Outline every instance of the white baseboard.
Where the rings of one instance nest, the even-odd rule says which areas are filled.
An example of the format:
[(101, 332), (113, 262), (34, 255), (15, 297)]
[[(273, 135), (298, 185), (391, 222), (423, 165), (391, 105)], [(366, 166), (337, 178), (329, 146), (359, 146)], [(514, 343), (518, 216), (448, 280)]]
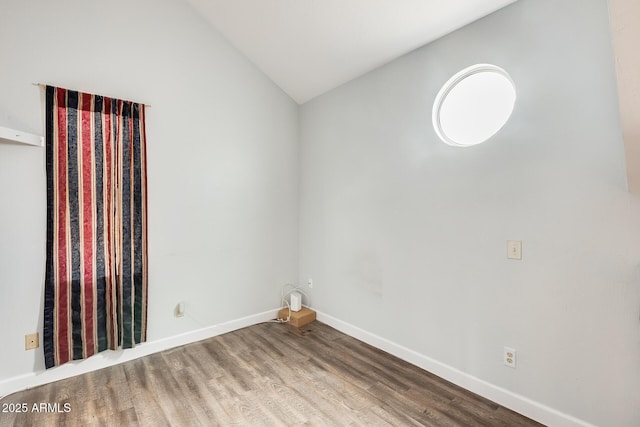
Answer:
[[(594, 427), (593, 425), (574, 417), (478, 378), (379, 336), (319, 311), (316, 319), (342, 332), (402, 359), (466, 389), (546, 425), (562, 427)], [(141, 344), (132, 349), (103, 352), (83, 361), (73, 361), (59, 367), (6, 379), (0, 382), (0, 398), (12, 393), (118, 364), (179, 346), (202, 340), (273, 319), (277, 316), (278, 308), (261, 313), (203, 328), (166, 338)]]
[(125, 350), (105, 351), (81, 361), (72, 361), (58, 367), (42, 371), (27, 374), (7, 379), (0, 382), (0, 398), (9, 394), (26, 389), (115, 365), (175, 347), (195, 342), (273, 319), (277, 316), (278, 308), (253, 315), (169, 337), (139, 344), (134, 348)]
[(548, 426), (569, 427), (594, 427), (593, 425), (567, 414), (478, 378), (405, 347), (324, 313), (316, 311), (317, 315), (317, 320), (338, 330), (397, 357), (490, 400)]

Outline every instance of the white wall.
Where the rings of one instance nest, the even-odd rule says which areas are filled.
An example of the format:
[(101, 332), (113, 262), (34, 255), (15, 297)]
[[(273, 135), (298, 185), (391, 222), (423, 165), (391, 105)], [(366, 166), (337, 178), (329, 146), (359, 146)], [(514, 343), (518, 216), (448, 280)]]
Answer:
[[(4, 0), (0, 18), (0, 125), (42, 134), (41, 97), (35, 81), (153, 104), (148, 114), (150, 283), (149, 340), (157, 341), (275, 307), (280, 284), (293, 281), (298, 264), (298, 130), (300, 126), (300, 281), (314, 278), (313, 303), (319, 310), (488, 382), (598, 425), (634, 426), (640, 424), (640, 200), (627, 192), (605, 0), (524, 0), (302, 106), (299, 124), (297, 106), (178, 0), (28, 2)], [(45, 233), (44, 149), (0, 143), (0, 382), (44, 369), (40, 350), (24, 352), (24, 334), (41, 329)], [(430, 123), (431, 105), (439, 87), (456, 71), (482, 61), (506, 67), (517, 84), (519, 97), (512, 120), (490, 143), (467, 149), (450, 148), (437, 140)], [(506, 260), (506, 239), (524, 240), (523, 261)], [(503, 344), (518, 349), (518, 368), (512, 371), (500, 364)], [(177, 301), (186, 301), (187, 317), (177, 320), (171, 313)], [(133, 65), (121, 68), (119, 57)]]
[[(0, 125), (42, 135), (41, 91), (31, 83), (39, 82), (152, 104), (148, 114), (149, 244), (149, 341), (154, 341), (278, 307), (280, 286), (297, 278), (297, 203), (298, 119), (297, 105), (207, 25), (184, 3), (177, 0), (96, 1), (74, 0), (64, 2), (3, 0), (0, 13)], [(43, 148), (12, 145), (0, 141), (0, 370), (0, 382), (44, 369), (42, 350), (24, 352), (24, 334), (42, 330), (42, 304), (45, 244), (46, 194)], [(177, 320), (172, 313), (178, 301), (186, 302), (186, 316)]]
[[(604, 426), (640, 426), (640, 199), (627, 193), (606, 0), (523, 0), (301, 106), (301, 142), (300, 281), (314, 279), (313, 300), (318, 310), (468, 374), (579, 419)], [(518, 98), (512, 120), (487, 144), (465, 149), (449, 147), (439, 141), (431, 126), (431, 107), (439, 88), (452, 74), (472, 64), (486, 62), (505, 67), (517, 85)], [(523, 240), (523, 261), (506, 259), (506, 240)], [(505, 345), (518, 350), (517, 370), (502, 366), (502, 350)]]

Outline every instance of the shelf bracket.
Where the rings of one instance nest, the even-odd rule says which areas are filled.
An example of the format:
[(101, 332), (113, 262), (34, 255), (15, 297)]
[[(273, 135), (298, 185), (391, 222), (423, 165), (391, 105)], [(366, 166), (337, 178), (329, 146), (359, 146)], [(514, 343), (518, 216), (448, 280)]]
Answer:
[(0, 140), (5, 140), (7, 141), (20, 143), (29, 145), (43, 147), (44, 145), (44, 137), (42, 136), (32, 134), (3, 127), (0, 127)]

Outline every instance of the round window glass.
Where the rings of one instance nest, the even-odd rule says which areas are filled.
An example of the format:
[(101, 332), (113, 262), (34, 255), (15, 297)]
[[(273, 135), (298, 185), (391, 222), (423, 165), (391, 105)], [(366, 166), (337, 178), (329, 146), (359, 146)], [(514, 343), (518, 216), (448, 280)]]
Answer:
[(449, 145), (463, 147), (475, 145), (486, 141), (498, 132), (506, 123), (513, 111), (516, 98), (516, 91), (513, 81), (506, 71), (499, 67), (487, 64), (478, 64), (460, 71), (447, 81), (438, 94), (433, 107), (433, 124), (436, 132), (441, 139)]

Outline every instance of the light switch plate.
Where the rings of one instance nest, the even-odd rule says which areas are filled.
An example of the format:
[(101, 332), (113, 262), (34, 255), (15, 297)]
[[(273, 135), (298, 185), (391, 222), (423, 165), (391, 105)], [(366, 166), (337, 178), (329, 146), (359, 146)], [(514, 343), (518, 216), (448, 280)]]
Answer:
[(521, 260), (522, 258), (522, 241), (516, 240), (508, 240), (507, 243), (507, 255), (509, 259)]

